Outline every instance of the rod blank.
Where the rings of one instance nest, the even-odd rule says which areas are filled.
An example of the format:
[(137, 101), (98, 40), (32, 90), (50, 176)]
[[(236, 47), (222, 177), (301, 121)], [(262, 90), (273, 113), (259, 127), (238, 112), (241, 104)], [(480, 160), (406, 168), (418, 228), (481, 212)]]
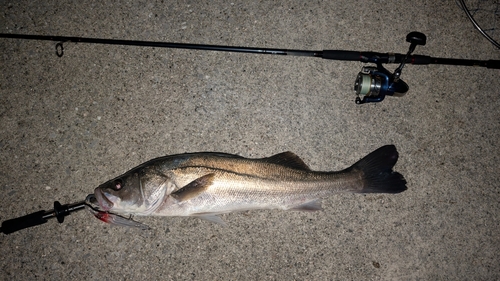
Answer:
[[(62, 44), (67, 42), (118, 45), (152, 47), (204, 50), (230, 52), (237, 52), (259, 54), (282, 55), (317, 57), (334, 60), (352, 61), (356, 61), (376, 63), (401, 63), (407, 55), (403, 54), (366, 52), (339, 50), (327, 50), (319, 51), (301, 50), (260, 48), (229, 46), (216, 45), (194, 44), (163, 42), (113, 39), (92, 38), (84, 37), (50, 36), (42, 35), (9, 34), (1, 33), (0, 38), (55, 41), (60, 43), (56, 44), (61, 48), (57, 50), (59, 56), (62, 56)], [(446, 58), (438, 58), (420, 55), (412, 55), (407, 58), (405, 63), (422, 65), (435, 64), (487, 67), (491, 69), (500, 69), (500, 60), (477, 60)]]

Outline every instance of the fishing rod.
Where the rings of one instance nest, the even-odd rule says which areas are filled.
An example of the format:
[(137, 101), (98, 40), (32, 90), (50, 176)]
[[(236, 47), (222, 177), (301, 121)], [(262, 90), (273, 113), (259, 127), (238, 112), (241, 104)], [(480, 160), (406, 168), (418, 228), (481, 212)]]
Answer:
[[(365, 63), (372, 63), (376, 66), (363, 66), (355, 79), (354, 90), (357, 96), (355, 100), (357, 104), (380, 102), (387, 96), (403, 96), (409, 91), (409, 86), (400, 77), (405, 64), (426, 65), (432, 64), (485, 67), (492, 69), (500, 69), (500, 60), (480, 60), (445, 58), (440, 58), (422, 55), (412, 55), (417, 45), (424, 46), (426, 43), (426, 36), (422, 33), (413, 31), (406, 36), (406, 41), (411, 44), (406, 54), (351, 51), (347, 50), (324, 50), (320, 51), (242, 47), (215, 45), (192, 44), (145, 41), (77, 37), (33, 35), (15, 34), (0, 34), (0, 38), (56, 41), (56, 55), (62, 57), (64, 53), (64, 48), (63, 44), (68, 42), (135, 46), (173, 48), (247, 53), (314, 57), (333, 60), (350, 61), (359, 61)], [(381, 64), (400, 64), (392, 73)]]
[(148, 226), (133, 220), (132, 217), (126, 217), (116, 214), (101, 210), (97, 203), (97, 200), (94, 194), (89, 194), (84, 201), (82, 201), (75, 203), (62, 205), (57, 201), (54, 202), (54, 208), (48, 211), (42, 210), (23, 216), (16, 218), (3, 221), (0, 227), (0, 233), (9, 234), (27, 228), (32, 227), (46, 223), (49, 219), (56, 218), (59, 223), (64, 223), (64, 217), (69, 215), (71, 213), (86, 209), (87, 209), (97, 218), (108, 223), (116, 224), (120, 225), (137, 227), (144, 230), (150, 229)]
[(54, 209), (48, 211), (42, 210), (20, 217), (4, 221), (1, 225), (0, 230), (1, 233), (8, 234), (27, 228), (43, 224), (47, 222), (50, 218), (56, 218), (59, 223), (64, 223), (64, 217), (74, 212), (84, 209), (87, 204), (86, 201), (77, 202), (77, 203), (61, 205), (60, 201), (54, 201)]

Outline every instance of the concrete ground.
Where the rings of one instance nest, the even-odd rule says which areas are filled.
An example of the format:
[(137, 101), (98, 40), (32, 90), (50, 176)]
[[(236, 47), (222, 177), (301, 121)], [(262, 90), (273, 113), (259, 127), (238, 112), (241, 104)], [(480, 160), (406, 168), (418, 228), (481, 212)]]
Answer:
[[(343, 194), (323, 200), (323, 211), (311, 213), (274, 211), (255, 211), (222, 215), (227, 227), (192, 218), (139, 218), (153, 229), (149, 231), (108, 226), (84, 210), (68, 216), (62, 225), (55, 221), (0, 237), (0, 280), (494, 280), (500, 278), (500, 223), (499, 152), (500, 126), (499, 70), (444, 65), (406, 66), (402, 76), (411, 89), (403, 98), (388, 97), (381, 103), (356, 106), (352, 89), (355, 77), (364, 64), (311, 58), (155, 48), (66, 43), (62, 59), (55, 55), (55, 42), (0, 39), (1, 60), (0, 99), (0, 221), (52, 207), (53, 202), (70, 203), (83, 200), (96, 186), (153, 157), (187, 152), (212, 151), (232, 153), (248, 157), (262, 157), (293, 150), (314, 170), (341, 170), (382, 145), (395, 144), (401, 155), (395, 168), (408, 180), (408, 191), (397, 195), (375, 195)], [(475, 30), (454, 1), (205, 1), (101, 1), (82, 1), (69, 4), (51, 1), (1, 1), (0, 33), (75, 36), (309, 50), (337, 49), (405, 53), (410, 45), (404, 41), (407, 32), (418, 31), (427, 34), (427, 45), (416, 49), (416, 54), (469, 59), (500, 59), (500, 53)]]

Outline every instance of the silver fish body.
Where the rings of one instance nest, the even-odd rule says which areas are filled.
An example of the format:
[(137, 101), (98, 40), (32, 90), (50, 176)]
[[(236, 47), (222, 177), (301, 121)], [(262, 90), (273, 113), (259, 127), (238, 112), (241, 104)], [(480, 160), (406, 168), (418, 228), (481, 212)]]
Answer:
[(101, 211), (120, 215), (159, 216), (195, 216), (217, 222), (222, 222), (216, 215), (229, 212), (258, 209), (307, 210), (312, 211), (321, 209), (319, 200), (339, 192), (370, 193), (398, 193), (406, 190), (406, 182), (401, 174), (391, 171), (398, 158), (396, 147), (389, 145), (378, 149), (345, 170), (336, 172), (311, 171), (300, 158), (291, 152), (287, 152), (260, 159), (250, 159), (235, 155), (220, 153), (193, 153), (161, 157), (149, 161), (97, 187), (94, 193)]

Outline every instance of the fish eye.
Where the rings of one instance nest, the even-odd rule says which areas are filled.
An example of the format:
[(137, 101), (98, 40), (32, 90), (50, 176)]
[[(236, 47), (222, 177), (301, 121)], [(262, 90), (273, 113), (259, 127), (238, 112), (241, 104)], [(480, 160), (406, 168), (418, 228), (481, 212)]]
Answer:
[(118, 191), (119, 190), (123, 188), (124, 186), (123, 181), (120, 177), (119, 179), (115, 179), (113, 183), (113, 189)]

